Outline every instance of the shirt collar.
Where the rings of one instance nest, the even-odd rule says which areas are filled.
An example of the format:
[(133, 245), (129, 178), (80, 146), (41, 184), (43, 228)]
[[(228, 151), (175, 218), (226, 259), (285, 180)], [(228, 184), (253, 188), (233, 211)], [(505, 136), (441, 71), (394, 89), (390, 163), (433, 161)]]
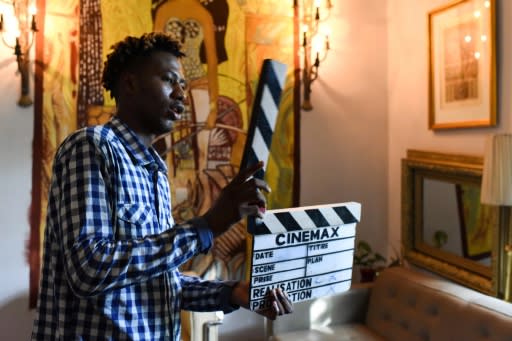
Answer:
[(167, 167), (165, 163), (155, 150), (153, 147), (146, 147), (141, 141), (137, 134), (116, 116), (113, 116), (108, 124), (111, 126), (115, 133), (120, 139), (133, 160), (137, 164), (143, 166), (148, 166), (149, 164), (156, 163), (160, 171), (167, 172)]

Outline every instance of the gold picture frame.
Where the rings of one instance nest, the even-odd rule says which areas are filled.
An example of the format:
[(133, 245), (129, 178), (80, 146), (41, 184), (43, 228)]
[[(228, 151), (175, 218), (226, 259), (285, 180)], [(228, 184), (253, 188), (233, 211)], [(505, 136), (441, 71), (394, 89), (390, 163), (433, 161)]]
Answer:
[(496, 82), (495, 11), (495, 0), (456, 0), (444, 6), (431, 11), (428, 15), (429, 37), (429, 130), (493, 126), (497, 124), (496, 102)]
[[(483, 169), (483, 157), (474, 155), (445, 153), (410, 149), (402, 160), (402, 194), (401, 198), (402, 246), (402, 253), (405, 260), (409, 263), (432, 272), (468, 287), (492, 296), (496, 296), (501, 273), (498, 262), (498, 211), (496, 207), (485, 207), (494, 218), (485, 222), (485, 227), (491, 234), (491, 249), (485, 262), (481, 259), (476, 260), (471, 257), (466, 257), (463, 250), (458, 251), (453, 242), (461, 237), (459, 226), (450, 224), (457, 221), (458, 215), (458, 207), (456, 203), (455, 189), (458, 184), (476, 186), (480, 188)], [(454, 187), (453, 205), (450, 204), (450, 197), (444, 192), (439, 192), (439, 187), (434, 187), (438, 194), (445, 196), (441, 201), (433, 205), (427, 194), (433, 190), (433, 181)], [(447, 245), (438, 245), (431, 237), (436, 235), (427, 232), (432, 230), (427, 225), (432, 221), (435, 216), (439, 229), (446, 232)]]

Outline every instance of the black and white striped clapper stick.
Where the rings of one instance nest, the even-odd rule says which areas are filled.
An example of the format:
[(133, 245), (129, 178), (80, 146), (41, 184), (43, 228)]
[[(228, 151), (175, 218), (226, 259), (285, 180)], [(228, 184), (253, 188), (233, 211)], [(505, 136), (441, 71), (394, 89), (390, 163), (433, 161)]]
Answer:
[(263, 180), (265, 170), (267, 165), (271, 147), (272, 139), (276, 124), (278, 115), (281, 96), (285, 83), (287, 69), (287, 65), (275, 60), (265, 59), (263, 62), (259, 80), (253, 103), (250, 123), (248, 129), (248, 133), (240, 166), (241, 170), (255, 164), (259, 161), (264, 161), (265, 165), (263, 169), (256, 173), (254, 176)]
[(250, 307), (253, 311), (266, 307), (265, 295), (270, 289), (279, 287), (284, 290), (293, 302), (298, 302), (339, 293), (348, 290), (351, 283), (356, 226), (361, 217), (361, 204), (354, 202), (341, 203), (285, 209), (268, 210), (263, 219), (255, 218), (250, 275)]
[[(276, 125), (279, 109), (280, 101), (286, 79), (287, 65), (272, 59), (265, 59), (263, 62), (256, 92), (253, 103), (250, 123), (240, 166), (241, 170), (255, 164), (259, 161), (264, 161), (264, 167), (254, 174), (255, 178), (264, 179), (266, 169), (270, 153), (272, 140)], [(254, 226), (254, 218), (250, 217), (246, 220), (249, 233)]]

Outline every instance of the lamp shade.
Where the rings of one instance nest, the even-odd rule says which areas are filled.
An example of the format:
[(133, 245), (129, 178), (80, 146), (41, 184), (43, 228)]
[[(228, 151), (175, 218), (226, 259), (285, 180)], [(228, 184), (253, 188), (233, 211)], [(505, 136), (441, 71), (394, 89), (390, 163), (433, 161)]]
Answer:
[(500, 206), (512, 206), (512, 134), (496, 134), (490, 136), (486, 142), (481, 192), (481, 203), (486, 204)]

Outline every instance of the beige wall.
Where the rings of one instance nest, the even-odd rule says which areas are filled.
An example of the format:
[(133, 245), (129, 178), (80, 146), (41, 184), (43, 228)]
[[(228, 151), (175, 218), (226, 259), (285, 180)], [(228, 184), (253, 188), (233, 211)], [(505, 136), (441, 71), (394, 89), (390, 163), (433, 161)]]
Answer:
[[(19, 95), (20, 79), (16, 74), (16, 61), (12, 49), (8, 49), (0, 42), (0, 177), (0, 316), (0, 340), (29, 340), (32, 318), (32, 313), (28, 311), (28, 296), (29, 270), (25, 261), (24, 250), (25, 243), (29, 233), (29, 212), (31, 184), (32, 141), (33, 131), (33, 108), (23, 109), (15, 105)], [(6, 4), (0, 2), (0, 13), (5, 13)]]
[(313, 84), (312, 101), (315, 110), (301, 113), (301, 205), (309, 205), (353, 201), (362, 203), (362, 212), (361, 221), (357, 228), (358, 237), (372, 241), (376, 248), (383, 250), (387, 247), (387, 224), (388, 132), (387, 63), (388, 58), (386, 1), (378, 0), (345, 0), (334, 2), (332, 17), (329, 22), (332, 32), (331, 44), (333, 48), (324, 63), (320, 66), (319, 77)]
[(512, 38), (512, 2), (507, 0), (497, 0), (497, 40), (498, 108), (499, 126), (492, 128), (465, 129), (434, 132), (428, 129), (428, 31), (427, 16), (428, 12), (450, 2), (445, 0), (388, 0), (388, 95), (389, 137), (388, 150), (389, 180), (388, 205), (389, 219), (388, 240), (397, 240), (400, 236), (400, 161), (406, 154), (406, 150), (410, 148), (482, 155), (486, 138), (489, 134), (506, 131), (510, 133), (512, 125), (511, 115), (512, 103), (510, 95), (512, 83), (512, 50), (510, 42)]

